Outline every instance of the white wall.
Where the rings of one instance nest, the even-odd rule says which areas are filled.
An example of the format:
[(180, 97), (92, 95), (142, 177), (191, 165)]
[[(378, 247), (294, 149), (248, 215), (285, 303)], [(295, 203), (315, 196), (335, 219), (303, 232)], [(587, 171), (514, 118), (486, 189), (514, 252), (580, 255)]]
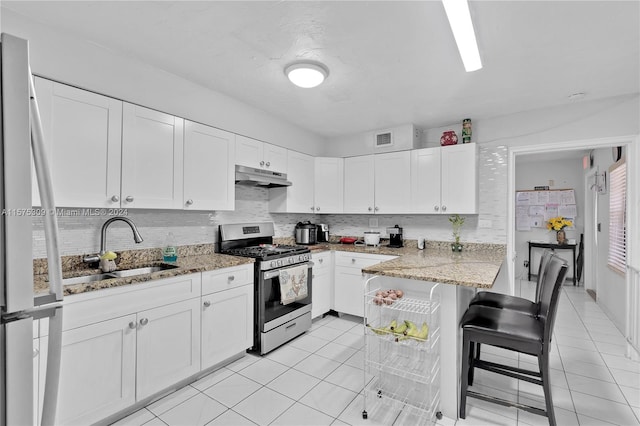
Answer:
[[(577, 244), (580, 240), (580, 234), (584, 232), (584, 178), (581, 159), (542, 161), (536, 161), (526, 162), (526, 155), (523, 162), (518, 161), (516, 165), (516, 190), (533, 190), (535, 186), (548, 185), (551, 179), (555, 182), (549, 189), (574, 189), (578, 214), (574, 221), (573, 229), (566, 229), (566, 238), (575, 239)], [(556, 242), (556, 233), (545, 228), (533, 228), (529, 231), (516, 231), (515, 238), (515, 249), (518, 255), (518, 261), (515, 265), (516, 269), (516, 276), (524, 276), (528, 270), (524, 266), (524, 262), (528, 257), (528, 241), (535, 240), (539, 241)], [(574, 271), (573, 263), (570, 251), (560, 251), (559, 255), (569, 262), (570, 269), (566, 278), (573, 277)], [(532, 273), (536, 273), (539, 263), (540, 250), (536, 250), (536, 257), (532, 252)]]
[(319, 150), (323, 146), (324, 138), (271, 115), (266, 112), (157, 68), (152, 67), (132, 57), (128, 57), (108, 49), (27, 19), (7, 9), (2, 9), (2, 31), (29, 40), (32, 71), (36, 74), (82, 88), (165, 112), (205, 124), (313, 155), (319, 155)]
[[(597, 222), (600, 223), (600, 230), (597, 236), (598, 242), (597, 247), (596, 290), (598, 303), (620, 330), (625, 331), (625, 306), (627, 294), (625, 284), (625, 276), (615, 272), (607, 266), (607, 262), (609, 246), (609, 192), (598, 194)], [(608, 171), (609, 166), (613, 164), (611, 149), (600, 149), (594, 151), (594, 167), (598, 168), (599, 172)]]

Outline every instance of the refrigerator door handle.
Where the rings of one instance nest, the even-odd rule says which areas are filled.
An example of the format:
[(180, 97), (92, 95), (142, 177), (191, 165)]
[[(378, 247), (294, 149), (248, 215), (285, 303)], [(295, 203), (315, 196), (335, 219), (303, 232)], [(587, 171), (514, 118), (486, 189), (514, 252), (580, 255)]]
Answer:
[[(34, 162), (42, 206), (45, 212), (44, 218), (44, 226), (48, 263), (49, 287), (49, 294), (54, 296), (54, 301), (63, 301), (62, 276), (62, 270), (58, 239), (58, 228), (51, 177), (44, 144), (44, 137), (34, 84), (30, 67), (29, 68), (30, 107), (31, 119), (31, 142)], [(33, 304), (37, 306), (52, 301), (50, 297), (41, 298), (36, 296)]]

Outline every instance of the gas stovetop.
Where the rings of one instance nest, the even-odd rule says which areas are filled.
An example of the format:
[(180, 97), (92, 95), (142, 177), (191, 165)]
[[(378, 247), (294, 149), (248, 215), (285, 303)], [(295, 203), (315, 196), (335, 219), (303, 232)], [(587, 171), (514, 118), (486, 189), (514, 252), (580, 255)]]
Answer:
[(303, 246), (287, 245), (265, 244), (261, 244), (256, 246), (243, 247), (239, 247), (222, 250), (221, 253), (237, 256), (250, 257), (262, 260), (266, 260), (290, 255), (297, 254), (307, 253), (310, 251), (308, 247)]

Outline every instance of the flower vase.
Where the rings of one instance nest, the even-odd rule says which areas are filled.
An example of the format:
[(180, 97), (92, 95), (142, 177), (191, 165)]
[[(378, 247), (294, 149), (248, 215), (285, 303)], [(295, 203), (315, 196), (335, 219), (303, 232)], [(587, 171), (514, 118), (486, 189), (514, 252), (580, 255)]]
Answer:
[(458, 142), (458, 138), (456, 134), (453, 130), (450, 130), (443, 132), (442, 137), (441, 135), (440, 142), (441, 146), (445, 146), (457, 144)]
[(567, 243), (565, 231), (564, 230), (561, 230), (557, 231), (557, 243), (560, 245), (564, 245)]

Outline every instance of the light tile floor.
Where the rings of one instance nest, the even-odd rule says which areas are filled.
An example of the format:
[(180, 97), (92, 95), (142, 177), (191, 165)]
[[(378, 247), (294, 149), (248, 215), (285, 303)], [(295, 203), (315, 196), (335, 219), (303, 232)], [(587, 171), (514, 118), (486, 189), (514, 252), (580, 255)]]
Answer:
[[(329, 316), (314, 322), (311, 331), (262, 358), (251, 354), (179, 390), (119, 421), (115, 425), (158, 425), (181, 426), (204, 425), (368, 425), (391, 424), (394, 419), (362, 419), (363, 398), (360, 393), (363, 387), (364, 340), (361, 319), (347, 316), (340, 318)], [(625, 357), (626, 348), (623, 336), (583, 288), (564, 285), (555, 326), (551, 358), (553, 398), (558, 425), (640, 425), (640, 362), (636, 353), (633, 359)], [(439, 421), (438, 425), (548, 425), (546, 417), (469, 398), (466, 419), (456, 421), (446, 418)], [(477, 370), (474, 386), (494, 395), (544, 407), (542, 392), (540, 386)], [(483, 357), (535, 369), (534, 358), (484, 346)], [(524, 281), (520, 284), (522, 294), (529, 297), (533, 294), (535, 283)]]

